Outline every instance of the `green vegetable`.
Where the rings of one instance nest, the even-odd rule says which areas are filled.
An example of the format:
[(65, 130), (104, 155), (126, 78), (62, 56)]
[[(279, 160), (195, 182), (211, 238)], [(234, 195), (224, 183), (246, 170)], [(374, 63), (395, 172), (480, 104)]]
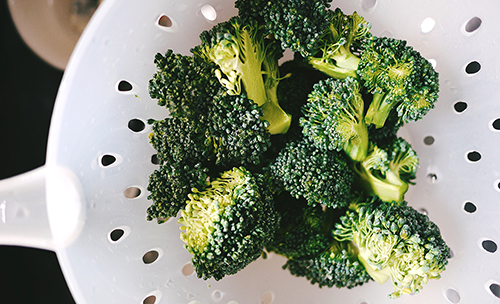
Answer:
[(227, 90), (228, 94), (237, 95), (244, 93), (258, 105), (262, 107), (263, 119), (269, 122), (269, 133), (274, 134), (286, 133), (290, 124), (291, 116), (282, 110), (277, 99), (277, 88), (279, 81), (278, 59), (282, 56), (283, 51), (276, 40), (266, 37), (265, 32), (259, 27), (257, 23), (250, 20), (243, 22), (239, 17), (233, 17), (228, 21), (219, 23), (208, 31), (204, 31), (200, 36), (201, 44), (192, 50), (194, 54), (210, 62), (214, 63), (219, 67), (214, 72), (220, 82)]
[(319, 149), (326, 150), (345, 151), (353, 161), (361, 161), (366, 157), (369, 143), (368, 130), (364, 120), (364, 101), (360, 91), (361, 87), (355, 78), (349, 77), (343, 80), (336, 80), (331, 78), (318, 82), (314, 87), (308, 98), (308, 103), (303, 107), (304, 117), (300, 119), (300, 124), (303, 128), (304, 135), (312, 141)]
[(192, 263), (198, 276), (205, 279), (212, 278), (219, 280), (225, 276), (234, 274), (261, 256), (265, 245), (272, 237), (278, 223), (279, 217), (274, 209), (272, 200), (270, 200), (260, 178), (255, 178), (253, 174), (245, 169), (236, 167), (223, 173), (206, 187), (199, 190), (194, 188), (189, 197), (186, 207), (182, 210), (179, 222), (182, 227), (181, 239), (186, 243), (185, 247), (192, 255)]
[(358, 257), (371, 277), (380, 284), (390, 279), (393, 283), (394, 291), (390, 294), (390, 298), (397, 298), (404, 294), (418, 293), (430, 279), (438, 279), (442, 271), (444, 271), (450, 257), (450, 249), (445, 243), (437, 226), (425, 215), (408, 206), (406, 202), (392, 203), (380, 201), (377, 197), (363, 199), (356, 197), (353, 201), (349, 210), (336, 225), (334, 235), (337, 240), (342, 242), (349, 241), (353, 243), (359, 251)]

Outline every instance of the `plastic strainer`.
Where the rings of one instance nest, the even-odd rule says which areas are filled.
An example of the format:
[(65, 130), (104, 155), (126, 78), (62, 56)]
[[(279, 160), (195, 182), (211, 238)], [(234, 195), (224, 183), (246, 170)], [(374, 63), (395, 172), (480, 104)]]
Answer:
[(153, 60), (155, 54), (171, 48), (186, 55), (197, 42), (199, 32), (237, 13), (231, 1), (106, 0), (97, 11), (80, 40), (70, 60), (58, 93), (50, 130), (46, 164), (41, 168), (0, 182), (0, 243), (55, 250), (70, 289), (77, 303), (115, 303), (126, 304), (179, 303), (183, 304), (206, 303), (242, 304), (247, 303), (333, 303), (356, 304), (406, 303), (500, 303), (500, 261), (496, 247), (500, 240), (500, 63), (497, 56), (500, 52), (500, 4), (495, 0), (404, 1), (382, 0), (335, 0), (333, 4), (349, 14), (355, 10), (372, 23), (374, 34), (406, 39), (426, 57), (433, 60), (441, 78), (441, 95), (436, 107), (422, 121), (406, 126), (401, 134), (413, 144), (421, 159), (415, 186), (406, 195), (407, 200), (437, 223), (454, 255), (440, 280), (430, 281), (418, 295), (405, 296), (395, 301), (386, 298), (392, 289), (390, 282), (381, 286), (374, 282), (352, 289), (320, 288), (281, 269), (285, 259), (272, 254), (253, 263), (239, 273), (217, 282), (198, 279), (189, 265), (190, 257), (179, 238), (179, 227), (174, 218), (163, 225), (145, 221), (148, 176), (155, 168), (152, 158), (155, 152), (148, 143), (149, 126), (145, 123), (148, 118), (160, 119), (168, 114), (148, 97), (147, 83), (155, 71)]

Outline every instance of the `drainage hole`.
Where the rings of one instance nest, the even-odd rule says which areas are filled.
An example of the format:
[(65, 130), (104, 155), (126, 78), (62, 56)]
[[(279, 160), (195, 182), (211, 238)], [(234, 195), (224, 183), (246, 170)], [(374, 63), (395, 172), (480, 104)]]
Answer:
[(152, 251), (149, 251), (145, 254), (144, 254), (142, 259), (145, 264), (150, 264), (156, 261), (159, 257), (159, 252), (155, 250), (150, 250)]
[(495, 120), (494, 120), (492, 124), (492, 127), (496, 130), (500, 130), (500, 118), (499, 118)]
[(139, 197), (141, 194), (141, 189), (137, 187), (133, 186), (134, 187), (130, 187), (124, 190), (124, 196), (129, 199), (133, 199)]
[(490, 291), (494, 294), (492, 295), (497, 296), (495, 297), (500, 298), (500, 285), (499, 285), (495, 283), (494, 283), (489, 286)]
[(467, 33), (471, 33), (477, 30), (481, 26), (482, 22), (482, 20), (481, 19), (477, 17), (473, 17), (467, 22), (465, 26), (465, 30)]
[(144, 299), (142, 303), (145, 304), (155, 304), (156, 302), (156, 296), (152, 295)]
[(155, 154), (151, 156), (151, 163), (155, 165), (159, 165), (160, 163), (160, 161), (157, 154)]
[(101, 159), (101, 164), (105, 167), (109, 166), (116, 162), (116, 157), (112, 155), (106, 154), (107, 155), (103, 155)]
[(169, 16), (165, 16), (167, 15), (162, 15), (158, 20), (157, 22), (159, 26), (165, 27), (167, 28), (172, 27), (173, 23)]
[(426, 136), (423, 141), (424, 141), (424, 144), (427, 145), (431, 145), (433, 144), (435, 140), (433, 136)]
[(476, 162), (480, 160), (481, 159), (481, 155), (480, 153), (476, 151), (472, 151), (467, 154), (467, 159), (472, 162)]
[(434, 28), (436, 24), (436, 21), (433, 19), (429, 17), (425, 19), (424, 19), (421, 24), (420, 27), (420, 31), (425, 34), (431, 32)]
[(189, 263), (185, 265), (182, 269), (182, 271), (183, 275), (188, 276), (189, 276), (195, 272), (194, 268), (191, 263)]
[(494, 241), (490, 240), (485, 240), (482, 242), (482, 246), (484, 250), (490, 253), (495, 253), (497, 249), (497, 245)]
[(144, 122), (142, 120), (138, 119), (131, 119), (128, 124), (128, 127), (131, 131), (136, 132), (140, 132), (144, 130), (146, 126)]
[(465, 72), (470, 75), (478, 73), (480, 71), (481, 67), (480, 63), (476, 61), (473, 61), (468, 64), (465, 69)]
[(274, 294), (271, 292), (267, 292), (263, 294), (261, 298), (261, 303), (264, 304), (270, 304), (274, 302)]
[(129, 82), (125, 80), (121, 80), (118, 84), (118, 86), (117, 87), (119, 92), (128, 92), (132, 90), (133, 88), (132, 84)]
[(114, 229), (110, 234), (110, 239), (114, 242), (116, 242), (122, 238), (125, 232), (123, 229)]
[(209, 21), (214, 21), (217, 17), (217, 13), (214, 7), (210, 5), (206, 4), (207, 5), (202, 6), (201, 11), (202, 15)]
[(471, 202), (466, 202), (464, 206), (464, 210), (469, 213), (473, 213), (477, 211), (477, 209), (476, 205)]
[(466, 105), (468, 104), (462, 101), (459, 101), (454, 104), (454, 108), (457, 113), (461, 113), (465, 111), (466, 110), (468, 105)]
[(445, 295), (448, 301), (452, 303), (459, 303), (461, 299), (460, 295), (459, 294), (456, 290), (450, 288), (446, 290)]

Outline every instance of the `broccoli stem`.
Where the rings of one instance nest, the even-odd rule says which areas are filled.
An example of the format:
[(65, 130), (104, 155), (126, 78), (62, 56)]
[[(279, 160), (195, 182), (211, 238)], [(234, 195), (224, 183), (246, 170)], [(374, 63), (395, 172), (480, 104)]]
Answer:
[(378, 129), (384, 126), (385, 122), (392, 110), (398, 102), (397, 98), (389, 102), (386, 97), (388, 95), (384, 93), (373, 93), (373, 98), (365, 116), (365, 122), (367, 125), (372, 124)]
[(262, 105), (262, 110), (263, 114), (262, 118), (270, 123), (269, 124), (268, 131), (272, 134), (285, 134), (288, 130), (290, 126), (291, 122), (291, 116), (287, 113), (279, 106), (277, 96), (277, 91), (275, 86), (273, 90), (268, 90), (268, 101)]
[[(312, 67), (326, 74), (327, 75), (336, 79), (344, 79), (350, 76), (355, 77), (357, 76), (356, 71), (359, 65), (360, 59), (349, 51), (342, 47), (338, 49), (335, 55), (327, 59), (323, 58), (309, 57), (308, 62)], [(336, 63), (331, 63), (333, 61)]]
[(245, 62), (241, 66), (242, 83), (248, 98), (254, 101), (258, 106), (262, 106), (267, 100), (266, 90), (263, 79), (261, 67), (263, 62), (262, 54), (260, 50), (256, 51), (252, 37), (248, 30), (243, 30), (241, 34), (242, 39), (241, 44), (243, 45), (244, 53), (243, 58), (245, 58)]
[(368, 131), (364, 123), (360, 123), (353, 126), (353, 133), (358, 135), (347, 142), (343, 149), (351, 159), (358, 162), (363, 161), (366, 157), (368, 152), (369, 144), (369, 136)]
[(385, 268), (379, 270), (374, 268), (371, 264), (366, 261), (362, 254), (358, 255), (359, 260), (363, 265), (365, 269), (372, 279), (381, 284), (384, 284), (391, 276), (389, 267), (385, 267)]

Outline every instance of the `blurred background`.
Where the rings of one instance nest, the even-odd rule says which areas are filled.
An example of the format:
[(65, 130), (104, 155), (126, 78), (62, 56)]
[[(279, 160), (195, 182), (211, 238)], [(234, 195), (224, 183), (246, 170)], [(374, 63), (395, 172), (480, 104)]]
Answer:
[[(49, 126), (54, 103), (59, 85), (64, 71), (47, 63), (32, 51), (22, 39), (13, 22), (8, 6), (8, 0), (1, 0), (0, 13), (0, 179), (7, 178), (42, 166), (45, 162), (45, 156)], [(63, 276), (55, 253), (50, 251), (12, 246), (0, 246), (0, 303), (32, 304), (41, 303), (47, 303), (68, 304), (75, 303), (69, 291)]]

